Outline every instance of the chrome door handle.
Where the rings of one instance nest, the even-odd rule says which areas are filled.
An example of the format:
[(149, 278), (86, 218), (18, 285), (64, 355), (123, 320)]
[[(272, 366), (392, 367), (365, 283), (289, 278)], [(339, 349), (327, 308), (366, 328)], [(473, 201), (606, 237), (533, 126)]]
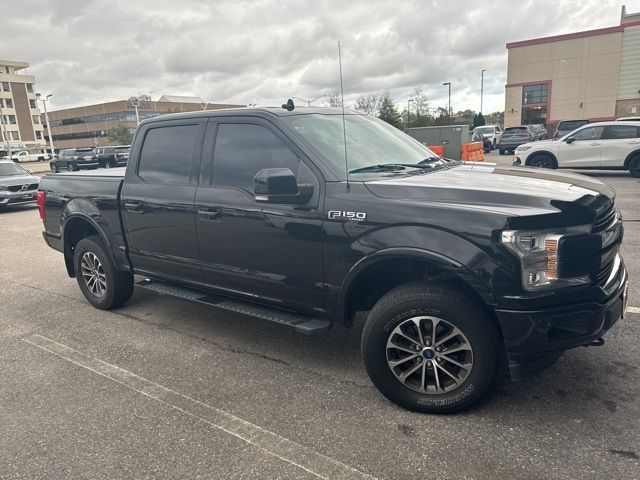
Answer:
[(125, 210), (130, 213), (142, 214), (145, 212), (144, 211), (141, 204), (137, 202), (125, 202)]
[(221, 213), (219, 209), (211, 210), (207, 210), (199, 209), (197, 212), (199, 216), (203, 218), (203, 220), (220, 220)]
[(592, 146), (599, 146), (602, 144), (599, 142), (593, 142), (589, 144)]

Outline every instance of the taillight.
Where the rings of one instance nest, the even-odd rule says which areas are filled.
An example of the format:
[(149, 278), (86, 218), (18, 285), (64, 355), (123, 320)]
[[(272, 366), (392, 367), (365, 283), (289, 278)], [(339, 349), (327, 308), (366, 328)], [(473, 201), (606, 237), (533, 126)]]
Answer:
[(46, 212), (45, 208), (46, 198), (46, 193), (43, 191), (38, 191), (36, 194), (36, 202), (39, 212), (40, 217), (43, 221), (46, 220)]

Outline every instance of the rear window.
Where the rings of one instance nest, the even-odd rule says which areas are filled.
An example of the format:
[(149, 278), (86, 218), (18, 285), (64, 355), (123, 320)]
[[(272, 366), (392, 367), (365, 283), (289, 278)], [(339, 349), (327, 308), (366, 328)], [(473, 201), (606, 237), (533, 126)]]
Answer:
[(190, 168), (199, 127), (198, 125), (175, 125), (150, 129), (146, 134), (139, 161), (138, 174), (145, 181), (155, 183), (184, 185), (189, 183), (190, 175)]
[(562, 121), (558, 124), (557, 129), (560, 130), (574, 130), (587, 124), (589, 124), (589, 121), (585, 120), (577, 120), (573, 121)]
[(519, 133), (526, 132), (528, 131), (527, 127), (521, 126), (523, 127), (509, 127), (505, 128), (504, 132), (507, 133)]

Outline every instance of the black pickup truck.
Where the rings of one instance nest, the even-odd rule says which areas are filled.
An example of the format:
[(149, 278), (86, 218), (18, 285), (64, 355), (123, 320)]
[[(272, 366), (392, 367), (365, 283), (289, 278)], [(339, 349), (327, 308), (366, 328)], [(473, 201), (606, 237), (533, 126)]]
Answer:
[(464, 410), (488, 393), (499, 375), (508, 371), (513, 379), (524, 378), (553, 364), (563, 351), (577, 346), (602, 344), (601, 336), (625, 315), (627, 274), (619, 251), (623, 235), (622, 221), (614, 203), (614, 191), (603, 182), (580, 175), (441, 159), (407, 135), (377, 119), (354, 111), (289, 107), (285, 109), (240, 109), (165, 115), (142, 122), (135, 135), (127, 168), (47, 175), (41, 181), (37, 199), (47, 244), (63, 253), (68, 275), (76, 278), (86, 299), (102, 310), (119, 307), (131, 297), (136, 273), (138, 287), (285, 325), (305, 334), (318, 333), (336, 324), (350, 328), (358, 312), (368, 312), (362, 335), (362, 357), (373, 383), (392, 401), (411, 410), (442, 413)]

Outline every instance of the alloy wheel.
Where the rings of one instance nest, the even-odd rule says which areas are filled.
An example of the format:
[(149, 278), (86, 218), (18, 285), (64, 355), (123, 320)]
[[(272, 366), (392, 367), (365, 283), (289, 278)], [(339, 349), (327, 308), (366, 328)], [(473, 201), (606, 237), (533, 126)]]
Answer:
[(105, 296), (107, 289), (106, 276), (102, 265), (99, 259), (93, 252), (85, 252), (82, 257), (81, 262), (81, 273), (86, 285), (93, 295), (100, 297)]
[(466, 335), (458, 328), (446, 320), (430, 316), (420, 316), (407, 319), (398, 325), (389, 335), (386, 347), (387, 364), (396, 378), (405, 386), (420, 393), (437, 394), (447, 393), (457, 389), (466, 379), (473, 369), (473, 349)]

